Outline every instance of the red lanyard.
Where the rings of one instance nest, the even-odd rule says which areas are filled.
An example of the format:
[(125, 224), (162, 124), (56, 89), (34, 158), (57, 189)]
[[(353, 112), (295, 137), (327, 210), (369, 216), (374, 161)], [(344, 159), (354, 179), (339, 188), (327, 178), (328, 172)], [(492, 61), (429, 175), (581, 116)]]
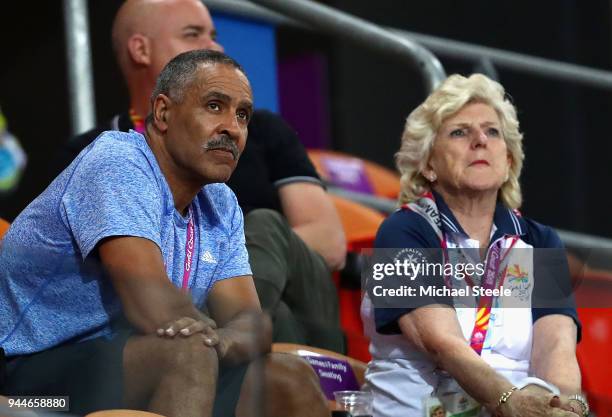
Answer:
[(187, 290), (188, 286), (191, 269), (193, 262), (193, 257), (195, 238), (195, 231), (193, 210), (189, 206), (189, 220), (187, 228), (187, 232), (185, 248), (184, 270), (183, 275), (182, 286), (183, 290)]
[[(474, 326), (470, 339), (470, 346), (480, 355), (482, 351), (488, 330), (493, 300), (493, 296), (489, 295), (483, 295), (480, 298)], [(514, 236), (508, 249), (502, 256), (502, 242), (506, 239), (500, 239), (494, 243), (488, 255), (484, 278), (482, 287), (485, 291), (495, 289), (502, 264), (518, 240), (518, 236)], [(499, 281), (500, 286), (503, 281), (503, 276)], [(505, 267), (503, 273), (505, 274)]]
[[(188, 287), (190, 274), (193, 262), (193, 256), (195, 240), (195, 233), (194, 218), (192, 209), (189, 206), (189, 220), (187, 228), (187, 234), (185, 248), (185, 253), (184, 268), (182, 284), (182, 289), (186, 291)], [(134, 126), (134, 130), (144, 135), (144, 120), (132, 109), (129, 111), (131, 120)]]
[[(433, 196), (431, 192), (427, 192), (415, 203), (403, 204), (402, 208), (411, 210), (423, 216), (434, 230), (439, 238), (443, 252), (444, 262), (449, 262), (448, 249), (446, 242), (446, 237), (443, 231), (439, 212)], [(493, 296), (484, 296), (480, 298), (475, 323), (470, 340), (471, 347), (480, 355), (484, 344), (490, 320), (490, 313), (492, 306)], [(514, 236), (510, 246), (503, 256), (501, 254), (501, 244), (506, 239), (500, 239), (495, 242), (487, 257), (487, 264), (485, 272), (483, 289), (495, 289), (496, 278), (499, 274), (501, 265), (519, 238), (518, 236)], [(500, 282), (500, 287), (503, 282), (505, 274), (505, 267)], [(451, 284), (449, 277), (445, 276), (445, 281), (447, 285)], [(467, 277), (466, 282), (472, 286), (471, 280)]]

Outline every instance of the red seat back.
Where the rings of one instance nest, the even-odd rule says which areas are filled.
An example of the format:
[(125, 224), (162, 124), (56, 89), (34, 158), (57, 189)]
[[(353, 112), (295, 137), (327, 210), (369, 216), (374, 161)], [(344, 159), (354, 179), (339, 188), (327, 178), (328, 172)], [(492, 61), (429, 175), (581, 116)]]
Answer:
[(579, 305), (578, 312), (582, 325), (582, 339), (577, 348), (577, 355), (581, 370), (583, 382), (583, 389), (587, 394), (592, 409), (598, 417), (612, 417), (612, 366), (610, 362), (610, 353), (612, 349), (612, 274), (587, 269), (579, 283), (575, 293), (577, 304)]
[[(331, 196), (341, 220), (347, 240), (348, 251), (358, 252), (363, 248), (372, 248), (377, 231), (385, 216), (374, 210), (351, 201), (335, 196)], [(363, 332), (363, 326), (360, 316), (360, 306), (362, 293), (360, 288), (345, 288), (337, 281), (341, 325), (347, 339), (347, 352), (348, 356), (367, 362), (370, 360), (369, 343)]]

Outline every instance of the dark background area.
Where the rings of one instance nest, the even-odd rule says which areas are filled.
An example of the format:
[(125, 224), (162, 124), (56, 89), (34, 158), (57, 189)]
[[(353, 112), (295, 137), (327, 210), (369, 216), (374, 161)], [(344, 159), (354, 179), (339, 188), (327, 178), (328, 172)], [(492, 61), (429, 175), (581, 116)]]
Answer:
[[(514, 99), (525, 136), (526, 161), (522, 179), (524, 198), (523, 212), (539, 221), (561, 228), (612, 238), (612, 224), (608, 194), (612, 149), (610, 122), (612, 115), (612, 93), (498, 68), (501, 82)], [(561, 0), (541, 2), (514, 1), (510, 2), (431, 0), (423, 3), (394, 0), (327, 0), (327, 4), (379, 24), (603, 69), (611, 70), (610, 4), (608, 0)], [(0, 197), (0, 216), (11, 218), (47, 185), (46, 168), (56, 149), (69, 138), (70, 129), (62, 9), (61, 0), (35, 3), (13, 2), (3, 6), (0, 34), (3, 46), (0, 70), (0, 105), (8, 121), (10, 130), (19, 138), (29, 157), (28, 167), (20, 188), (14, 195)], [(333, 147), (392, 167), (404, 121), (409, 112), (424, 99), (424, 88), (416, 71), (388, 57), (339, 41), (288, 28), (281, 28), (278, 33), (279, 59), (306, 51), (320, 51), (327, 59), (329, 74), (329, 104)], [(110, 23), (120, 0), (90, 1), (90, 22), (97, 116), (98, 121), (107, 120), (115, 113), (127, 107), (127, 96), (110, 49)], [(471, 73), (475, 67), (469, 62), (441, 58), (447, 72)]]

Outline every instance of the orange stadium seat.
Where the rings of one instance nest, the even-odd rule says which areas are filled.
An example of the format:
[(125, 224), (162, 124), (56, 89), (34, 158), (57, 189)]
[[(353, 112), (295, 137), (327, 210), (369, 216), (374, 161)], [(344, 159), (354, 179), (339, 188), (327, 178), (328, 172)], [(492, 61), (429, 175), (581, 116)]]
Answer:
[(1, 239), (9, 228), (10, 227), (10, 223), (1, 218), (0, 219), (0, 239)]
[(375, 210), (341, 197), (330, 195), (331, 198), (339, 214), (345, 234), (349, 251), (357, 251), (363, 248), (372, 248), (377, 231), (385, 216)]
[[(395, 199), (398, 195), (400, 190), (399, 175), (393, 171), (378, 164), (339, 152), (310, 149), (307, 153), (322, 179), (331, 184), (344, 188), (347, 183), (355, 182), (361, 188), (367, 188), (367, 190), (361, 190), (377, 196)], [(340, 177), (344, 175), (344, 180)]]
[[(376, 233), (385, 216), (374, 210), (343, 198), (332, 195), (331, 197), (339, 214), (347, 240), (347, 248), (349, 252), (358, 253), (373, 246)], [(360, 308), (362, 293), (359, 285), (343, 286), (341, 280), (337, 278), (340, 315), (341, 324), (347, 339), (347, 352), (349, 356), (366, 362), (370, 360), (370, 356), (368, 348), (369, 342), (363, 331), (363, 326), (360, 316)], [(358, 274), (359, 270), (353, 272)]]

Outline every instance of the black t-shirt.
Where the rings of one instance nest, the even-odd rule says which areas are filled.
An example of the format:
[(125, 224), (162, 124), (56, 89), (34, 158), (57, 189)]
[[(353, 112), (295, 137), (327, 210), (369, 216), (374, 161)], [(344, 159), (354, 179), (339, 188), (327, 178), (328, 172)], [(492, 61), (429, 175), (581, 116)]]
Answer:
[[(236, 169), (227, 183), (237, 196), (239, 204), (245, 213), (256, 208), (268, 208), (282, 212), (278, 195), (278, 187), (295, 182), (310, 182), (322, 184), (315, 170), (295, 132), (283, 119), (274, 113), (264, 110), (256, 110), (249, 124), (249, 133), (245, 149), (242, 154)], [(82, 150), (104, 131), (109, 130), (127, 131), (133, 127), (129, 114), (125, 113), (114, 117), (111, 121), (95, 128), (76, 137), (63, 148), (53, 168), (52, 177), (58, 175), (78, 154)]]

